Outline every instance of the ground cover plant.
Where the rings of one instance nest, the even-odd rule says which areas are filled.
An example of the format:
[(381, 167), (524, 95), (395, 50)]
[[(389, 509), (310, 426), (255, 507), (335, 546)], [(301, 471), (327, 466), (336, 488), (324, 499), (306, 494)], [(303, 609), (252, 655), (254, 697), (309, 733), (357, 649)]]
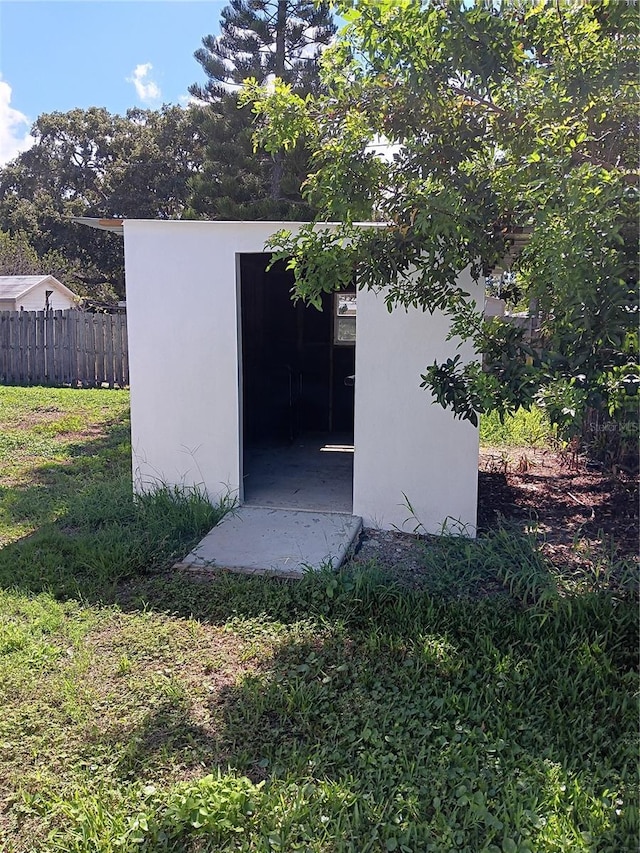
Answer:
[[(205, 579), (171, 572), (170, 563), (228, 508), (212, 509), (201, 496), (166, 489), (140, 503), (130, 497), (126, 394), (110, 391), (0, 389), (12, 445), (2, 469), (0, 580), (0, 850), (6, 851), (332, 851), (634, 851), (638, 840), (637, 751), (637, 606), (632, 583), (603, 588), (592, 578), (567, 586), (532, 537), (498, 524), (475, 543), (450, 539), (421, 544), (432, 583), (409, 590), (371, 564), (308, 576), (301, 583), (225, 574)], [(77, 416), (67, 429), (43, 426)]]

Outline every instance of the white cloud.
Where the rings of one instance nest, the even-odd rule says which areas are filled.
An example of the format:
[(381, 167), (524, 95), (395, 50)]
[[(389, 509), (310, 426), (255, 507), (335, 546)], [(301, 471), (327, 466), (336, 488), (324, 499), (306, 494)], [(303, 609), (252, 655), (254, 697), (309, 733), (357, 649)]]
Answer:
[(34, 144), (35, 140), (29, 133), (30, 121), (24, 114), (11, 106), (12, 89), (8, 83), (0, 78), (0, 166), (4, 165)]
[(192, 106), (206, 106), (208, 102), (195, 97), (190, 94), (179, 95), (178, 101), (179, 105), (184, 108), (188, 108)]
[(126, 82), (132, 82), (135, 88), (138, 98), (144, 103), (150, 103), (159, 100), (161, 96), (161, 91), (158, 85), (149, 76), (153, 67), (151, 63), (146, 63), (142, 64), (138, 64), (134, 70), (132, 77), (126, 78)]

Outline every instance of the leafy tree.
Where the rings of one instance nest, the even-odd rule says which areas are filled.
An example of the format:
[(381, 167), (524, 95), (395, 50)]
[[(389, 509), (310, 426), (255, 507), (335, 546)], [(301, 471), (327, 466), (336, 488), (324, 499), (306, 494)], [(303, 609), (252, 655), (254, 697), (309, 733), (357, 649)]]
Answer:
[(72, 222), (73, 216), (162, 218), (179, 217), (185, 208), (189, 179), (200, 161), (199, 142), (191, 110), (165, 106), (159, 111), (129, 110), (125, 116), (112, 115), (104, 109), (95, 108), (43, 115), (38, 118), (32, 131), (37, 143), (0, 171), (0, 226), (12, 233), (24, 231), (40, 257), (53, 250), (64, 260), (66, 285), (100, 299), (123, 293), (123, 242), (113, 234), (83, 229)]
[(0, 275), (6, 276), (51, 274), (62, 282), (72, 286), (74, 281), (74, 271), (72, 266), (58, 251), (50, 250), (40, 257), (30, 242), (27, 234), (23, 231), (18, 231), (13, 234), (0, 230)]
[[(323, 92), (303, 97), (282, 81), (269, 94), (257, 83), (247, 83), (244, 96), (260, 120), (256, 138), (269, 152), (304, 142), (314, 157), (306, 197), (320, 209), (319, 221), (337, 219), (344, 224), (335, 234), (305, 228), (298, 238), (282, 233), (273, 242), (283, 256), (292, 255), (298, 295), (311, 302), (356, 274), (358, 286), (384, 290), (390, 307), (414, 305), (429, 311), (441, 309), (453, 318), (452, 335), (472, 339), (485, 364), (463, 366), (459, 358), (426, 367), (422, 382), (441, 404), (475, 423), (479, 411), (507, 412), (543, 399), (554, 421), (578, 429), (588, 409), (628, 420), (637, 400), (637, 195), (638, 15), (632, 5), (604, 0), (589, 3), (457, 2), (450, 0), (343, 0), (337, 10), (349, 23), (324, 57)], [(455, 283), (458, 271), (469, 265), (477, 280), (507, 254), (518, 231), (529, 237), (514, 265), (518, 300), (535, 298), (543, 318), (540, 341), (530, 348), (519, 330), (499, 321), (486, 322)], [(358, 231), (351, 223), (368, 217), (382, 220), (388, 227)], [(377, 156), (372, 141), (392, 144), (386, 157)]]
[(301, 198), (300, 185), (306, 174), (308, 166), (306, 153), (301, 146), (285, 153), (275, 151), (273, 155), (254, 151), (252, 139), (252, 116), (249, 108), (238, 109), (238, 92), (244, 80), (252, 78), (264, 83), (275, 76), (286, 81), (297, 91), (311, 91), (318, 86), (318, 59), (322, 50), (332, 39), (336, 31), (326, 3), (317, 4), (309, 0), (234, 0), (223, 10), (219, 36), (208, 35), (203, 40), (203, 46), (194, 54), (208, 78), (205, 85), (193, 84), (190, 94), (207, 105), (200, 109), (201, 136), (208, 141), (202, 172), (192, 180), (191, 215), (225, 219), (311, 218), (312, 210)]
[(5, 276), (28, 275), (36, 275), (43, 272), (40, 259), (25, 233), (20, 231), (13, 235), (0, 230), (0, 275)]

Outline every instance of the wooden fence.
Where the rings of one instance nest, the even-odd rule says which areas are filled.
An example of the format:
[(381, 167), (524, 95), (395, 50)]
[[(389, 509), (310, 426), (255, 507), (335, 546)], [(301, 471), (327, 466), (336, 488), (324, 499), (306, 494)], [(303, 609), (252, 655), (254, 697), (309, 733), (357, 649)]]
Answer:
[(11, 311), (0, 312), (0, 384), (70, 386), (95, 386), (123, 387), (129, 385), (126, 316), (122, 314), (96, 314), (73, 310), (43, 312)]

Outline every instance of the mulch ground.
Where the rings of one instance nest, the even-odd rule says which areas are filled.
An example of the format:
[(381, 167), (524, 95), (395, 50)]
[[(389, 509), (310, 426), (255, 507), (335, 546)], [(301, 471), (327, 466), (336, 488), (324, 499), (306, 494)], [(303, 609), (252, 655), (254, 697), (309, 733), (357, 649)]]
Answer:
[(496, 525), (501, 518), (518, 524), (533, 523), (547, 553), (555, 561), (575, 559), (576, 544), (580, 543), (582, 550), (603, 548), (619, 557), (636, 557), (638, 553), (638, 478), (623, 472), (611, 473), (579, 456), (547, 450), (511, 450), (506, 452), (495, 448), (483, 448), (480, 457), (478, 515), (479, 530), (486, 530)]
[[(542, 552), (561, 570), (577, 571), (613, 557), (637, 559), (639, 547), (638, 506), (638, 478), (622, 472), (613, 474), (571, 453), (524, 448), (485, 448), (480, 452), (478, 491), (478, 532), (482, 533), (505, 523), (536, 533)], [(424, 573), (423, 551), (425, 539), (397, 532), (365, 529), (353, 560), (355, 564), (373, 561), (400, 581), (413, 587), (420, 586), (420, 575)]]

